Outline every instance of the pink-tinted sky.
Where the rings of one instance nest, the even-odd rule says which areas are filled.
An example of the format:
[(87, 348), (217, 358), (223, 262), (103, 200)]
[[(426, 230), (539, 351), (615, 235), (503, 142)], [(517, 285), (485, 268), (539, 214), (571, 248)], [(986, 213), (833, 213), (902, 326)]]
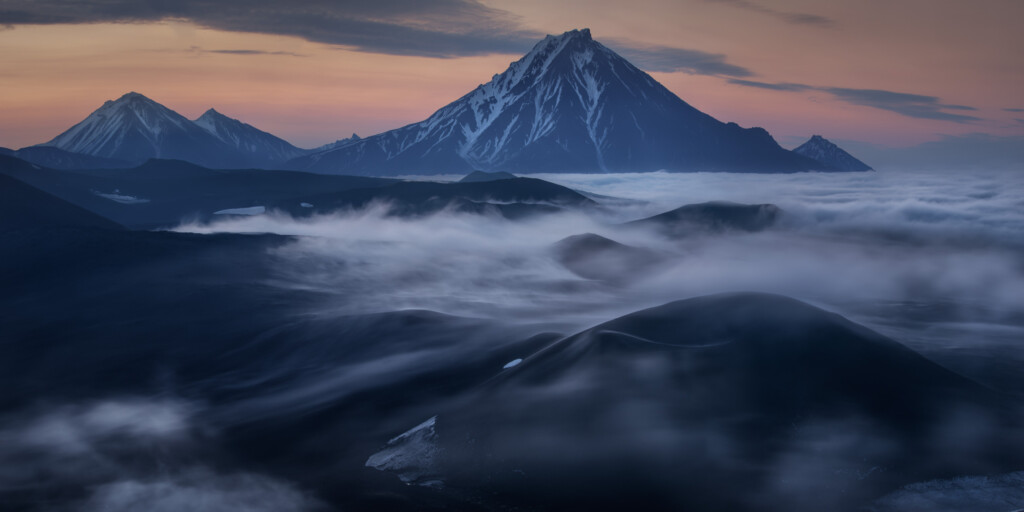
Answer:
[(477, 2), (470, 0), (379, 0), (374, 2), (239, 0), (105, 0), (101, 2), (62, 0), (0, 0), (0, 146), (15, 148), (47, 141), (107, 101), (130, 91), (138, 91), (193, 119), (210, 106), (306, 148), (358, 133), (364, 136), (418, 121), (506, 68), (544, 34), (589, 26), (597, 39), (636, 63), (689, 103), (721, 120), (766, 128), (786, 147), (817, 132), (834, 139), (897, 146), (971, 133), (1024, 137), (1024, 37), (1024, 2), (1017, 0), (869, 0), (847, 1), (793, 0), (518, 0)]

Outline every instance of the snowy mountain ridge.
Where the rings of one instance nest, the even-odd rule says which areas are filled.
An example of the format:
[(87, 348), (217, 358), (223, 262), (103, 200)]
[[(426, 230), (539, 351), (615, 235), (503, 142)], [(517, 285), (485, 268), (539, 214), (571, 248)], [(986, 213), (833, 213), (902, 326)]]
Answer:
[(137, 164), (152, 158), (178, 159), (213, 168), (270, 167), (286, 160), (300, 156), (306, 152), (273, 135), (210, 109), (194, 122), (138, 92), (130, 92), (117, 99), (107, 101), (83, 120), (50, 141), (35, 147), (56, 148), (73, 154), (128, 162)]
[(159, 151), (159, 140), (162, 133), (175, 130), (190, 131), (193, 125), (188, 119), (136, 92), (129, 92), (117, 100), (109, 100), (82, 121), (43, 145), (57, 147), (67, 151), (95, 156), (112, 157), (116, 149), (129, 137), (136, 134), (142, 137), (154, 150)]
[(193, 122), (197, 125), (218, 138), (223, 142), (239, 151), (248, 155), (256, 161), (269, 162), (282, 162), (309, 152), (294, 146), (286, 141), (267, 132), (258, 129), (248, 124), (222, 114), (211, 108)]
[(763, 129), (743, 129), (733, 123), (724, 124), (690, 106), (645, 73), (593, 38), (588, 28), (542, 39), (532, 50), (489, 81), (442, 108), (423, 121), (292, 160), (291, 168), (321, 172), (375, 175), (462, 172), (474, 170), (518, 172), (598, 172), (724, 170), (767, 172), (806, 170), (814, 163), (779, 147)]

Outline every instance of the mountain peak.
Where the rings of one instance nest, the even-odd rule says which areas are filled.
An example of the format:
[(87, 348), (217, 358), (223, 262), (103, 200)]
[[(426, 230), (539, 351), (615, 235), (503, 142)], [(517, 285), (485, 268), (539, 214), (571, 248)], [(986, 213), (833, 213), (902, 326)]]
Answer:
[(214, 125), (219, 124), (240, 125), (245, 124), (218, 111), (213, 108), (210, 108), (192, 122), (209, 131), (216, 131), (213, 127)]
[(134, 105), (139, 104), (161, 106), (160, 104), (140, 93), (132, 91), (123, 95), (116, 100), (107, 102), (104, 104), (125, 105)]
[(124, 94), (115, 100), (106, 100), (103, 104), (95, 113), (103, 111), (108, 111), (112, 109), (118, 110), (124, 108), (132, 109), (147, 108), (164, 108), (163, 106), (151, 99), (139, 93), (133, 91)]
[(601, 46), (593, 39), (589, 28), (568, 30), (560, 35), (549, 35), (535, 45), (531, 51), (525, 56), (523, 60), (528, 60), (531, 55), (540, 53), (552, 56), (571, 46), (574, 49), (582, 49), (588, 46), (594, 45)]
[(746, 129), (719, 121), (695, 109), (617, 53), (593, 39), (590, 29), (582, 28), (546, 37), (502, 72), (455, 101), (436, 111), (427, 120), (357, 141), (329, 145), (293, 163), (297, 168), (348, 173), (393, 173), (468, 172), (472, 170), (521, 172), (612, 172), (674, 170), (798, 171), (808, 169), (812, 162), (783, 149), (762, 129)]
[(68, 152), (135, 163), (151, 158), (177, 158), (189, 160), (211, 167), (235, 166), (240, 163), (236, 155), (232, 155), (229, 148), (181, 115), (140, 93), (132, 91), (125, 94), (116, 100), (106, 102), (84, 120), (42, 145), (58, 148)]
[(582, 29), (575, 29), (565, 32), (559, 36), (548, 35), (546, 39), (549, 38), (557, 40), (564, 40), (579, 39), (585, 41), (593, 41), (590, 28), (584, 28)]
[(865, 171), (872, 170), (872, 168), (854, 157), (821, 135), (813, 135), (808, 141), (793, 150), (793, 152), (812, 159), (823, 165), (821, 170), (838, 171)]
[(304, 151), (279, 138), (232, 117), (223, 114), (210, 107), (204, 114), (195, 120), (194, 124), (241, 153), (253, 158), (258, 162), (279, 162), (302, 155)]

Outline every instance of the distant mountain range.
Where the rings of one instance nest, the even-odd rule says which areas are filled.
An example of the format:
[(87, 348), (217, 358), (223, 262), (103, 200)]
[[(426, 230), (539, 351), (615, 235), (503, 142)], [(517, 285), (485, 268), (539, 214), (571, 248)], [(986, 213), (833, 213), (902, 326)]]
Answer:
[(275, 136), (210, 109), (194, 122), (139, 93), (130, 92), (115, 100), (106, 102), (85, 119), (48, 142), (13, 152), (15, 156), (43, 165), (64, 169), (132, 167), (152, 158), (178, 159), (213, 168), (280, 168), (282, 163), (306, 152)]
[(712, 171), (747, 172), (846, 171), (870, 170), (866, 165), (817, 135), (795, 151), (784, 150), (763, 128), (742, 128), (734, 123), (724, 123), (692, 107), (640, 69), (592, 38), (588, 28), (547, 37), (502, 73), (418, 123), (364, 138), (354, 135), (314, 149), (300, 149), (278, 137), (211, 109), (193, 121), (134, 91), (105, 104), (80, 122), (47, 143), (6, 153), (51, 168), (69, 169), (133, 167), (151, 158), (186, 160), (210, 168), (259, 168), (370, 176), (484, 172), (575, 172)]
[(298, 158), (289, 163), (295, 169), (348, 174), (425, 174), (468, 171), (547, 172), (710, 171), (767, 172), (803, 171), (821, 167), (817, 162), (781, 148), (763, 128), (744, 129), (733, 123), (723, 123), (693, 108), (647, 74), (592, 38), (589, 30), (583, 29), (545, 38), (505, 71), (421, 122)]

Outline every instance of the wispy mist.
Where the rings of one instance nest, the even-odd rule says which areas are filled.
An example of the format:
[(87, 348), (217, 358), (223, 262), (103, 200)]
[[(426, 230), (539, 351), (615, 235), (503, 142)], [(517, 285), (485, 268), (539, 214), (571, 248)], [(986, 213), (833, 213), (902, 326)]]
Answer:
[[(186, 232), (271, 232), (299, 236), (294, 242), (275, 250), (282, 262), (276, 285), (317, 289), (335, 295), (338, 311), (360, 312), (419, 307), (451, 314), (558, 319), (582, 313), (589, 322), (607, 314), (700, 294), (741, 290), (770, 291), (838, 305), (855, 300), (923, 301), (938, 300), (978, 301), (1010, 313), (1020, 313), (1024, 298), (1024, 273), (1020, 249), (1024, 244), (1024, 179), (1014, 175), (844, 174), (802, 174), (786, 176), (654, 173), (639, 175), (552, 175), (549, 179), (593, 193), (638, 200), (613, 206), (600, 217), (569, 213), (513, 222), (497, 218), (447, 212), (421, 219), (388, 218), (383, 207), (297, 221), (280, 214), (179, 227)], [(617, 224), (687, 204), (711, 200), (777, 204), (785, 212), (777, 226), (762, 233), (699, 234), (675, 240)], [(551, 245), (566, 237), (588, 232), (664, 254), (668, 262), (654, 276), (626, 266), (620, 271), (631, 279), (616, 286), (580, 278), (553, 259)]]

